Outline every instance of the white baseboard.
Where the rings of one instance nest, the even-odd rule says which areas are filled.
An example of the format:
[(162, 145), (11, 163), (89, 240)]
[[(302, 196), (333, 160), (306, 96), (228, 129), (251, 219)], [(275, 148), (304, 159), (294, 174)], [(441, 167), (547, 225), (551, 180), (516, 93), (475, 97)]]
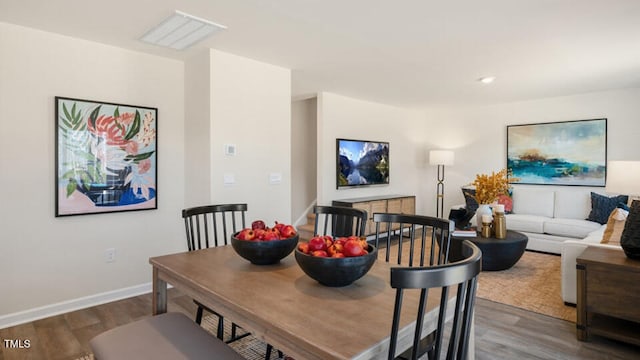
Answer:
[(152, 292), (152, 282), (147, 283), (106, 292), (66, 301), (14, 313), (0, 316), (0, 329), (17, 325), (48, 317), (65, 313), (102, 304)]

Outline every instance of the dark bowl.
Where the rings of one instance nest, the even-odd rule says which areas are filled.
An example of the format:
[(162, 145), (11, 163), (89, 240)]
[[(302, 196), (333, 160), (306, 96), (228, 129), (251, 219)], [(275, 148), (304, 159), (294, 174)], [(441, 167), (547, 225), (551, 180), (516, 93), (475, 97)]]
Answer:
[(237, 232), (231, 236), (231, 242), (232, 246), (238, 255), (248, 260), (252, 263), (258, 265), (266, 265), (278, 263), (283, 258), (290, 254), (297, 246), (299, 237), (297, 234), (293, 237), (281, 240), (263, 241), (258, 241), (240, 240), (236, 238)]
[(357, 257), (334, 258), (324, 257), (315, 257), (304, 253), (296, 249), (295, 252), (295, 259), (303, 271), (310, 277), (323, 285), (331, 287), (340, 287), (349, 285), (364, 276), (370, 270), (377, 258), (377, 249), (370, 244), (367, 250), (368, 254)]

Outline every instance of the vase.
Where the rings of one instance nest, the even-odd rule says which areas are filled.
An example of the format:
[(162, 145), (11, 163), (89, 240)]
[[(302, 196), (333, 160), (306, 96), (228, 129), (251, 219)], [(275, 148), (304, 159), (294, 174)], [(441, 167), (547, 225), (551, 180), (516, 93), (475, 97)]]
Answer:
[(640, 260), (640, 200), (634, 200), (631, 205), (629, 211), (621, 237), (620, 244), (626, 256), (631, 259)]
[(476, 211), (476, 215), (477, 231), (481, 231), (479, 230), (482, 229), (482, 219), (483, 215), (487, 215), (491, 218), (490, 222), (494, 221), (493, 220), (491, 204), (479, 204), (478, 208)]
[(86, 183), (81, 180), (78, 190), (84, 194), (97, 206), (117, 206), (121, 205), (121, 199), (126, 193), (130, 191), (130, 183), (126, 181), (127, 176), (132, 172), (131, 166), (127, 166), (122, 169), (118, 170), (108, 168), (109, 173), (106, 176), (105, 184)]

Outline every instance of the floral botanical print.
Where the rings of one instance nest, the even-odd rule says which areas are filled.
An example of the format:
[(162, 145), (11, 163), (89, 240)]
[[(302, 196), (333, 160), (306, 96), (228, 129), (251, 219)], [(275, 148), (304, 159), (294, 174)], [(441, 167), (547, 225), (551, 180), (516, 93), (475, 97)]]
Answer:
[(156, 131), (157, 109), (57, 97), (56, 102), (57, 146), (57, 189), (56, 216), (104, 212), (149, 209), (157, 208), (156, 201), (157, 154), (156, 143)]

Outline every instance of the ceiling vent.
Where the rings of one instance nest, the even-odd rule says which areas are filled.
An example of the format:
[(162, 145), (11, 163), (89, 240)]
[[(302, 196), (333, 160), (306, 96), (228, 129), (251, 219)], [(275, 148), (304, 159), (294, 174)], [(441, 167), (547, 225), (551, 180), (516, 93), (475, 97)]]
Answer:
[(225, 26), (184, 13), (176, 10), (174, 14), (152, 29), (140, 38), (142, 41), (156, 45), (172, 48), (178, 50), (183, 50), (211, 35), (227, 28)]

